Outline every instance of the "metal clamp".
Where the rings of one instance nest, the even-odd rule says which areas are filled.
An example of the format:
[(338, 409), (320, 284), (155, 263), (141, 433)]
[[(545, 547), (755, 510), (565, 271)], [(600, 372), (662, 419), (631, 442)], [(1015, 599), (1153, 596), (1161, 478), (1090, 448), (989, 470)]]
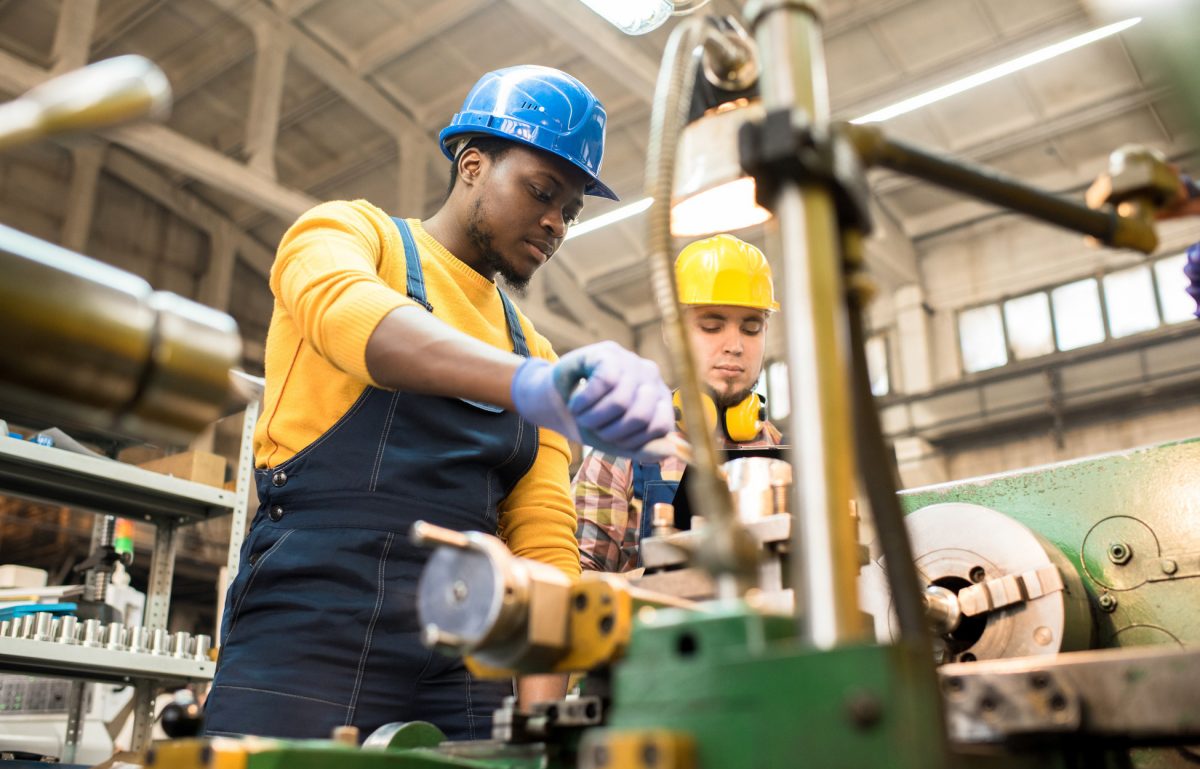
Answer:
[(867, 234), (871, 229), (868, 185), (858, 152), (843, 130), (815, 125), (808, 114), (801, 110), (778, 109), (768, 112), (761, 121), (747, 121), (738, 132), (741, 168), (756, 179), (756, 198), (759, 205), (769, 208), (780, 184), (786, 181), (795, 181), (801, 184), (822, 183), (831, 189), (839, 223), (843, 227)]
[(1005, 575), (961, 589), (957, 596), (962, 614), (966, 616), (977, 616), (1001, 608), (1041, 597), (1064, 589), (1063, 577), (1055, 565), (1049, 565), (1039, 569), (1015, 575)]

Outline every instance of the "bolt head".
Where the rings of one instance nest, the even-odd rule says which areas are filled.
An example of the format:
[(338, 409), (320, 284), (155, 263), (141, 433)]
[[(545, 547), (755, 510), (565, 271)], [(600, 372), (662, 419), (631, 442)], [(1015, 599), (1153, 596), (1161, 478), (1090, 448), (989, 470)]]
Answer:
[(1122, 565), (1130, 561), (1133, 555), (1132, 549), (1128, 544), (1121, 542), (1116, 542), (1109, 545), (1108, 550), (1108, 556), (1111, 562), (1117, 565)]
[(1106, 612), (1111, 612), (1115, 610), (1118, 604), (1117, 598), (1110, 593), (1105, 593), (1099, 597), (1098, 601), (1100, 608)]

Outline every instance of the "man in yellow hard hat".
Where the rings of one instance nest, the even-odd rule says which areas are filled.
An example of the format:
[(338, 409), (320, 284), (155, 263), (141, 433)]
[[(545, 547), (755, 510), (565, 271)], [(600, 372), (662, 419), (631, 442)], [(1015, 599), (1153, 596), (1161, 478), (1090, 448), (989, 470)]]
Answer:
[[(710, 424), (715, 424), (719, 445), (729, 448), (759, 448), (779, 445), (781, 433), (765, 419), (765, 402), (754, 389), (763, 369), (768, 318), (780, 307), (774, 298), (771, 268), (759, 248), (724, 233), (685, 246), (675, 262), (676, 282), (685, 322), (708, 397)], [(651, 512), (655, 503), (673, 501), (685, 464), (674, 457), (658, 463), (642, 463), (589, 447), (572, 484), (577, 512), (581, 563), (584, 569), (619, 572), (632, 570), (640, 565), (639, 543), (651, 530)]]

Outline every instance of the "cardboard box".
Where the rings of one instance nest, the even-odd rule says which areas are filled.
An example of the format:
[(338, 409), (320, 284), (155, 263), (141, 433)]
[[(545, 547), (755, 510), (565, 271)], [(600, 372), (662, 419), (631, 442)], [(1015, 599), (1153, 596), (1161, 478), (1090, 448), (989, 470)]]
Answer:
[(219, 455), (198, 451), (190, 451), (165, 457), (138, 464), (141, 468), (208, 485), (223, 488), (225, 484), (226, 459)]

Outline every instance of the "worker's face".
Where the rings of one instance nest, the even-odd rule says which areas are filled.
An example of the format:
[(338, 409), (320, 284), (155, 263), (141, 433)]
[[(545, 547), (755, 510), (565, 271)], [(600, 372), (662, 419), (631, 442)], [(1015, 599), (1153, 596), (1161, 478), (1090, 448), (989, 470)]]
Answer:
[(517, 291), (523, 290), (536, 270), (554, 255), (583, 207), (583, 197), (588, 178), (583, 172), (556, 156), (517, 145), (495, 158), (490, 158), (476, 150), (471, 158), (463, 157), (467, 172), (473, 172), (467, 234), (481, 253), (485, 266), (502, 277)]
[(759, 309), (731, 306), (713, 305), (686, 307), (684, 314), (685, 321), (703, 378), (718, 405), (724, 407), (735, 405), (745, 399), (755, 387), (763, 365), (768, 314)]

